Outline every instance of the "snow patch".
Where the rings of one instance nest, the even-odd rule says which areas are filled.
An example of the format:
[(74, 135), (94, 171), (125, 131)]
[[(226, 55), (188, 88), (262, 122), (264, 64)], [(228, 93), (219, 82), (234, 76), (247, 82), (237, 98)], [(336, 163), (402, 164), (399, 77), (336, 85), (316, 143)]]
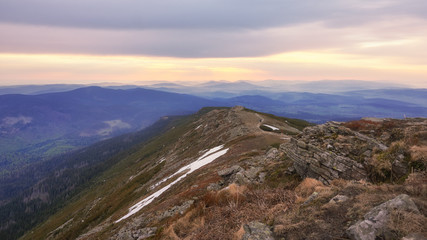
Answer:
[(200, 125), (196, 127), (195, 130), (199, 129), (199, 128), (203, 126), (201, 125)]
[(269, 128), (274, 131), (278, 130), (277, 131), (280, 129), (278, 128), (270, 125), (264, 124), (262, 124), (265, 126)]
[(124, 216), (115, 222), (115, 224), (131, 216), (136, 213), (149, 204), (156, 198), (166, 191), (171, 187), (180, 181), (193, 172), (206, 165), (212, 162), (223, 155), (227, 153), (228, 149), (229, 148), (221, 150), (225, 145), (220, 145), (209, 150), (200, 157), (195, 161), (181, 168), (174, 174), (162, 180), (154, 185), (152, 186), (157, 186), (171, 178), (181, 173), (185, 172), (185, 173), (169, 184), (137, 203), (129, 209), (129, 212)]
[(158, 161), (158, 165), (159, 164), (165, 161), (166, 159), (167, 158), (163, 157)]

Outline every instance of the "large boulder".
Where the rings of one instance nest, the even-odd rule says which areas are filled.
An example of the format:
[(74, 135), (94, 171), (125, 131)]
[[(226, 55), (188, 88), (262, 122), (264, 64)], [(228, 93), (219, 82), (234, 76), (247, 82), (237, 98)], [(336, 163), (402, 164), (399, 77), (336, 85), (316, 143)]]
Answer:
[(405, 211), (420, 213), (417, 207), (410, 197), (406, 194), (402, 194), (393, 199), (386, 202), (372, 209), (364, 216), (364, 220), (358, 222), (347, 229), (347, 234), (351, 239), (358, 240), (392, 239), (395, 238), (391, 234), (387, 227), (387, 223), (389, 220), (392, 211), (398, 211), (396, 210)]

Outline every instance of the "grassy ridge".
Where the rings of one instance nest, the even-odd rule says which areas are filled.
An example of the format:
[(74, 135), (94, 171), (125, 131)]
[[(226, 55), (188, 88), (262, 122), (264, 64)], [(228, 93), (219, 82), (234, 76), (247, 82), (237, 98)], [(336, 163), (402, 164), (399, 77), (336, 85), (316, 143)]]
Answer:
[[(156, 163), (160, 154), (165, 147), (176, 142), (183, 134), (193, 128), (191, 123), (204, 114), (217, 108), (203, 108), (196, 115), (170, 117), (163, 120), (168, 123), (159, 131), (157, 135), (147, 141), (135, 144), (123, 150), (108, 160), (110, 164), (96, 175), (91, 181), (86, 184), (82, 185), (81, 191), (74, 193), (74, 197), (61, 204), (61, 208), (57, 208), (56, 214), (52, 215), (46, 222), (32, 230), (32, 232), (24, 236), (23, 239), (43, 239), (50, 234), (54, 234), (56, 238), (63, 239), (73, 239), (78, 236), (86, 229), (94, 226), (109, 217), (118, 210), (130, 204), (145, 194), (145, 190), (139, 188), (152, 178), (155, 174), (161, 170), (163, 164)], [(85, 222), (78, 221), (74, 221), (66, 228), (55, 231), (58, 227), (71, 219), (85, 219)], [(100, 200), (97, 200), (98, 196), (108, 196)], [(92, 208), (88, 209), (88, 206), (96, 206)], [(134, 176), (131, 180), (129, 176)], [(113, 217), (118, 219), (118, 215)]]

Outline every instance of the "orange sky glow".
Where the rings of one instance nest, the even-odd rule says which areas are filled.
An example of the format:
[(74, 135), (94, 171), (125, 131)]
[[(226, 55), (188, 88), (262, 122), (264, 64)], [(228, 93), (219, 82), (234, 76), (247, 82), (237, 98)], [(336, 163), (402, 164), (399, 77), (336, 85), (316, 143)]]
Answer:
[[(9, 4), (0, 3), (0, 30), (2, 34), (0, 41), (0, 85), (68, 83), (84, 84), (106, 82), (121, 84), (133, 84), (148, 81), (199, 81), (222, 80), (232, 81), (243, 80), (259, 81), (268, 79), (279, 80), (363, 80), (402, 84), (413, 87), (427, 88), (427, 8), (425, 1), (411, 0), (406, 4), (396, 0), (382, 0), (374, 3), (366, 0), (352, 0), (345, 3), (335, 0), (328, 0), (319, 5), (317, 1), (307, 0), (304, 4), (292, 1), (277, 2), (268, 0), (262, 3), (247, 4), (243, 1), (204, 4), (188, 0), (184, 0), (181, 5), (168, 9), (149, 1), (134, 2), (126, 0), (118, 6), (116, 1), (107, 0), (104, 8), (100, 8), (96, 15), (81, 10), (97, 4), (95, 0), (85, 1), (81, 0), (58, 2), (40, 0), (38, 5), (26, 0), (34, 8), (30, 13), (14, 1), (6, 0)], [(126, 8), (135, 14), (122, 14), (114, 8)], [(52, 14), (52, 8), (64, 15)], [(144, 8), (137, 8), (132, 4), (137, 4)], [(114, 21), (109, 17), (116, 14)], [(252, 11), (257, 11), (258, 15), (254, 16)], [(230, 8), (234, 11), (223, 11)], [(176, 3), (168, 0), (171, 5)]]

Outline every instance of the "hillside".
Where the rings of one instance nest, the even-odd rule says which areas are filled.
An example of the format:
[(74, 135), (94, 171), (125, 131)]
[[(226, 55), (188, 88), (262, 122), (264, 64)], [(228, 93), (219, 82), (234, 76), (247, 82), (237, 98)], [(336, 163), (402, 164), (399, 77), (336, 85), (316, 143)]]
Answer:
[(133, 150), (99, 175), (84, 189), (72, 198), (67, 205), (42, 224), (29, 232), (21, 239), (295, 239), (399, 239), (410, 234), (426, 234), (427, 193), (426, 174), (427, 119), (394, 120), (390, 119), (369, 119), (345, 123), (334, 122), (313, 126), (304, 121), (284, 118), (252, 111), (237, 106), (231, 109), (205, 109), (195, 115), (187, 117), (162, 134)]
[(161, 119), (151, 126), (143, 130), (99, 142), (88, 147), (55, 157), (51, 159), (35, 163), (28, 166), (21, 167), (12, 174), (4, 175), (0, 178), (0, 239), (14, 239), (22, 234), (29, 229), (43, 221), (49, 216), (65, 205), (70, 198), (92, 184), (95, 178), (125, 157), (129, 155), (145, 144), (152, 138), (175, 126), (178, 122), (182, 120), (182, 117), (169, 117)]

